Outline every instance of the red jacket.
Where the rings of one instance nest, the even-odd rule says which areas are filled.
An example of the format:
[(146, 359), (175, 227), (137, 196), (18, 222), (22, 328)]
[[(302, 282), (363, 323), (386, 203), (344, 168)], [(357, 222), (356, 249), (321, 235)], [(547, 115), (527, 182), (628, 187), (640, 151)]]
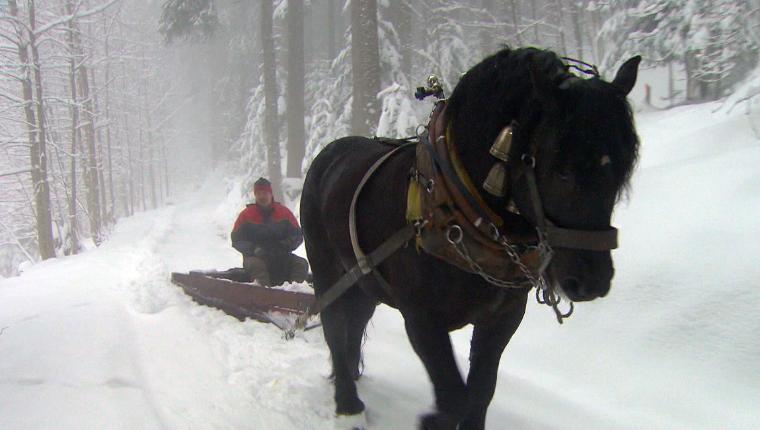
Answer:
[(269, 207), (261, 207), (255, 204), (249, 204), (239, 215), (235, 223), (231, 234), (232, 246), (246, 256), (277, 255), (285, 254), (293, 251), (302, 243), (303, 237), (300, 227), (293, 213), (288, 208), (274, 201)]
[(244, 210), (239, 215), (233, 227), (233, 231), (237, 230), (243, 223), (261, 224), (278, 222), (282, 220), (288, 220), (293, 227), (300, 228), (300, 227), (294, 215), (288, 208), (281, 204), (276, 202), (273, 202), (270, 207), (272, 208), (272, 213), (267, 217), (265, 213), (262, 213), (261, 208), (256, 204), (248, 204)]

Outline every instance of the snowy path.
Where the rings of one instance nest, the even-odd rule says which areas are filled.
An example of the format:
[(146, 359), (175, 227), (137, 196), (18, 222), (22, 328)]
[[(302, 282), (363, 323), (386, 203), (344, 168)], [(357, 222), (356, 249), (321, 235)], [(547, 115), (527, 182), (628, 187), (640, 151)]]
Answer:
[[(531, 302), (525, 321), (504, 354), (495, 398), (488, 416), (488, 429), (752, 429), (760, 419), (759, 319), (760, 253), (760, 175), (760, 144), (751, 136), (744, 116), (713, 114), (714, 104), (639, 115), (642, 157), (630, 202), (624, 202), (614, 221), (621, 231), (621, 249), (615, 252), (617, 274), (612, 292), (606, 299), (578, 305), (575, 316), (559, 327), (548, 309)], [(168, 281), (170, 272), (199, 268), (225, 268), (239, 264), (237, 253), (229, 247), (227, 231), (238, 208), (229, 202), (218, 205), (225, 187), (212, 181), (180, 204), (122, 220), (107, 243), (94, 251), (33, 266), (19, 278), (0, 280), (0, 429), (247, 429), (318, 430), (332, 428), (332, 388), (329, 383), (328, 353), (318, 329), (287, 343), (273, 326), (251, 321), (241, 323), (219, 311), (195, 305)], [(380, 306), (370, 325), (365, 351), (366, 373), (359, 386), (373, 430), (413, 429), (418, 414), (432, 406), (431, 390), (422, 366), (410, 348), (398, 312)], [(466, 371), (470, 330), (465, 329), (452, 334), (460, 366)]]
[[(225, 249), (209, 252), (205, 244), (217, 242), (223, 246), (226, 233), (208, 228), (212, 211), (188, 205), (141, 214), (119, 224), (110, 241), (94, 252), (35, 266), (21, 277), (0, 283), (0, 329), (0, 344), (0, 410), (0, 428), (171, 429), (316, 428), (302, 420), (315, 421), (300, 403), (286, 396), (291, 389), (309, 396), (329, 394), (326, 381), (319, 372), (291, 377), (290, 360), (308, 362), (327, 372), (326, 353), (318, 337), (309, 344), (302, 338), (292, 342), (302, 346), (291, 349), (271, 327), (255, 322), (241, 323), (217, 311), (195, 305), (168, 281), (168, 272), (196, 267), (221, 267), (235, 263), (239, 257)], [(209, 255), (221, 256), (221, 266), (208, 259)], [(325, 399), (323, 412), (327, 414), (331, 407)], [(319, 417), (329, 422), (329, 415)]]

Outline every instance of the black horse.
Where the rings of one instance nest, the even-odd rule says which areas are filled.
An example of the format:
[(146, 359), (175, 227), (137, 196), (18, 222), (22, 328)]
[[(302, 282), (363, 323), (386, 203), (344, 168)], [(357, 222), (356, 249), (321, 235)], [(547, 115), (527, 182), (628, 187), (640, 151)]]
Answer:
[[(588, 231), (607, 230), (616, 201), (627, 185), (637, 157), (638, 141), (627, 96), (636, 80), (640, 57), (633, 57), (622, 66), (611, 83), (597, 77), (582, 79), (570, 73), (568, 65), (553, 52), (530, 48), (504, 49), (473, 67), (461, 79), (447, 103), (446, 124), (462, 164), (474, 184), (483, 184), (494, 161), (488, 150), (503, 127), (517, 123), (509, 159), (532, 164), (545, 218), (558, 227)], [(321, 317), (332, 360), (337, 415), (363, 414), (365, 406), (358, 397), (355, 382), (360, 374), (362, 335), (379, 301), (400, 310), (411, 344), (425, 366), (434, 388), (437, 411), (421, 418), (420, 429), (483, 429), (488, 406), (493, 396), (501, 354), (523, 318), (529, 288), (501, 288), (410, 245), (399, 249), (376, 268), (381, 277), (368, 275), (322, 311)], [(357, 262), (351, 243), (349, 231), (349, 209), (356, 188), (372, 164), (392, 148), (365, 137), (346, 137), (328, 144), (314, 160), (306, 177), (301, 204), (301, 219), (318, 298)], [(363, 250), (372, 251), (407, 223), (405, 215), (409, 171), (415, 163), (415, 149), (406, 147), (385, 162), (364, 186), (356, 205), (358, 240)], [(607, 295), (614, 272), (610, 251), (555, 247), (545, 280), (574, 301), (590, 300)], [(535, 227), (539, 216), (525, 177), (515, 168), (508, 168), (508, 195), (522, 218)], [(457, 368), (448, 332), (473, 323), (469, 373), (464, 381)], [(508, 200), (487, 193), (479, 185), (477, 191), (496, 214), (507, 216)]]

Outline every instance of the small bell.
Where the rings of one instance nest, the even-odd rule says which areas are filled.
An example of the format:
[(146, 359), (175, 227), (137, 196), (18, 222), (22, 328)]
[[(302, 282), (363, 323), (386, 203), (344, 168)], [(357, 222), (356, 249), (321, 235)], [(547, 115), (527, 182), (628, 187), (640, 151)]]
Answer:
[(511, 147), (513, 134), (512, 125), (504, 127), (495, 140), (493, 144), (490, 149), (490, 154), (502, 161), (506, 162), (508, 161), (509, 153)]
[(506, 186), (507, 174), (505, 165), (501, 162), (496, 162), (489, 172), (483, 184), (483, 188), (492, 195), (499, 197), (504, 197), (506, 192)]
[(427, 83), (428, 87), (432, 88), (440, 86), (440, 80), (438, 76), (434, 74), (432, 74), (427, 77)]

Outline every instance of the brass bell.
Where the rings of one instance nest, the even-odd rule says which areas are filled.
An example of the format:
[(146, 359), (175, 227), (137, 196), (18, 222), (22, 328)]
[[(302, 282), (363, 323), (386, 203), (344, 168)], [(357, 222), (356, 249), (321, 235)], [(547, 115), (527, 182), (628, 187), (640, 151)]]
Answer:
[(428, 87), (434, 89), (443, 87), (442, 86), (440, 82), (440, 78), (436, 74), (432, 74), (427, 77), (427, 83)]
[(509, 156), (509, 152), (511, 147), (513, 134), (512, 125), (503, 128), (495, 140), (489, 151), (491, 155), (507, 163)]
[(505, 165), (501, 162), (496, 162), (490, 170), (483, 184), (483, 188), (492, 195), (499, 197), (504, 197), (506, 193), (506, 189), (507, 173)]

